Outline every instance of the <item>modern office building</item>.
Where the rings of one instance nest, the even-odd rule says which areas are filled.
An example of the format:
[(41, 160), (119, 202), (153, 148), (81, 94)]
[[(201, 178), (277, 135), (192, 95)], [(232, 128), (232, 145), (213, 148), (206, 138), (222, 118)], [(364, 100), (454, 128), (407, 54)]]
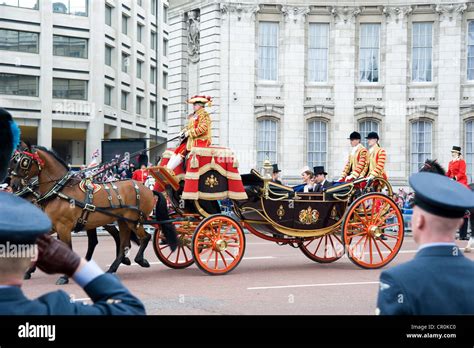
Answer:
[(33, 143), (53, 148), (69, 163), (76, 165), (89, 163), (93, 152), (101, 147), (101, 139), (130, 138), (145, 138), (151, 146), (167, 139), (166, 121), (168, 104), (167, 80), (168, 70), (167, 44), (169, 29), (167, 21), (168, 0), (0, 0), (0, 106), (9, 110), (21, 127), (23, 137)]
[(214, 144), (231, 147), (238, 153), (242, 173), (260, 165), (266, 157), (278, 163), (285, 180), (296, 183), (303, 166), (325, 165), (330, 177), (338, 178), (350, 149), (348, 136), (355, 129), (365, 135), (371, 131), (377, 131), (388, 154), (386, 169), (392, 183), (406, 186), (409, 174), (417, 171), (426, 158), (436, 158), (447, 168), (453, 145), (462, 146), (471, 182), (474, 174), (474, 4), (466, 1), (441, 2), (421, 0), (406, 0), (324, 1), (320, 0), (260, 1), (172, 0), (170, 11), (169, 137), (173, 136), (183, 126), (188, 110), (183, 107), (186, 97), (197, 93), (213, 96), (215, 104), (212, 108)]

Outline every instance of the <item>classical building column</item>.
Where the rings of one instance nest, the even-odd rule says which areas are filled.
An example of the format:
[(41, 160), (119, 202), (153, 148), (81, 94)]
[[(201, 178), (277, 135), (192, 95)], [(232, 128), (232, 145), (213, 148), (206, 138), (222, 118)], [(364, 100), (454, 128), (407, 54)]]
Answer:
[[(282, 65), (283, 99), (285, 104), (284, 115), (280, 123), (281, 130), (282, 134), (281, 139), (281, 146), (280, 167), (288, 174), (298, 178), (302, 167), (308, 164), (306, 147), (305, 141), (307, 139), (304, 113), (306, 64), (304, 64), (306, 57), (306, 44), (305, 25), (306, 17), (309, 12), (309, 7), (282, 6), (281, 10), (284, 16), (283, 28), (280, 39), (285, 43), (282, 58)], [(295, 154), (295, 149), (301, 149), (304, 151), (297, 151)]]
[(461, 70), (461, 41), (463, 22), (462, 24), (463, 13), (466, 9), (468, 5), (464, 4), (457, 4), (437, 5), (435, 9), (439, 16), (439, 40), (438, 89), (438, 98), (439, 108), (438, 121), (435, 128), (434, 138), (434, 150), (433, 155), (445, 168), (451, 159), (450, 151), (453, 145), (459, 146), (463, 146), (463, 139), (462, 128), (460, 116), (460, 100), (461, 74), (466, 74), (466, 72)]
[(360, 14), (361, 10), (357, 7), (342, 7), (339, 6), (331, 8), (331, 13), (334, 18), (333, 27), (335, 40), (334, 55), (334, 121), (331, 126), (332, 136), (332, 144), (329, 149), (328, 154), (328, 161), (335, 164), (335, 170), (328, 175), (337, 178), (342, 170), (347, 157), (349, 147), (348, 138), (349, 134), (357, 128), (354, 118), (355, 78), (356, 67), (355, 62), (356, 52), (355, 37), (356, 33), (355, 26), (356, 17)]
[(406, 179), (409, 173), (410, 151), (409, 137), (406, 136), (409, 132), (408, 124), (405, 117), (407, 110), (407, 76), (409, 76), (408, 69), (408, 34), (407, 30), (408, 24), (408, 16), (412, 11), (411, 7), (407, 6), (405, 7), (384, 7), (383, 12), (386, 17), (385, 70), (383, 73), (385, 79), (384, 98), (385, 102), (384, 139), (382, 139), (384, 148), (387, 150), (388, 156), (386, 171), (390, 178), (391, 182), (402, 184), (407, 184)]
[(220, 145), (229, 147), (235, 152), (240, 164), (239, 172), (244, 173), (248, 172), (253, 168), (256, 161), (256, 151), (255, 130), (256, 120), (254, 107), (255, 99), (255, 91), (256, 31), (256, 15), (259, 9), (259, 5), (231, 4), (220, 3), (221, 17), (220, 88), (220, 99), (219, 104), (220, 116), (219, 125)]

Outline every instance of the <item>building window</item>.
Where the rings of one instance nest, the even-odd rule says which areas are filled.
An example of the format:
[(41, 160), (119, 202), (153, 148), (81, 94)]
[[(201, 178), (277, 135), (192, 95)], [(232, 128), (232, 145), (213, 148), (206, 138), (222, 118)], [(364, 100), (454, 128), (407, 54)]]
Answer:
[(2, 0), (1, 2), (0, 0), (0, 5), (16, 7), (31, 9), (38, 10), (38, 0)]
[(359, 74), (361, 82), (379, 82), (379, 60), (380, 38), (380, 24), (373, 23), (375, 24), (361, 24), (360, 29), (360, 37), (359, 60)]
[(143, 35), (143, 30), (144, 26), (140, 24), (137, 24), (137, 41), (141, 43), (142, 43)]
[(467, 49), (468, 53), (467, 60), (467, 79), (470, 80), (474, 80), (474, 21), (470, 21), (468, 25), (468, 45)]
[(168, 8), (165, 4), (163, 7), (163, 23), (167, 24), (168, 22)]
[(108, 85), (105, 85), (104, 96), (104, 104), (110, 106), (112, 105), (112, 95), (113, 87)]
[(130, 60), (129, 57), (131, 57), (127, 54), (126, 53), (122, 53), (122, 72), (128, 73), (128, 68), (130, 63), (129, 60)]
[(360, 122), (359, 123), (359, 131), (361, 135), (361, 142), (366, 148), (368, 145), (368, 141), (364, 138), (371, 132), (375, 132), (379, 133), (379, 123), (375, 121), (371, 120), (364, 120)]
[(112, 16), (113, 8), (111, 6), (107, 5), (105, 7), (105, 24), (109, 26), (112, 26)]
[(258, 76), (260, 80), (277, 81), (278, 63), (278, 46), (279, 24), (278, 22), (259, 22), (259, 55)]
[(308, 77), (310, 82), (327, 82), (328, 60), (329, 38), (329, 24), (323, 23), (314, 23), (309, 25), (309, 33), (308, 56)]
[(263, 165), (264, 160), (269, 159), (273, 163), (277, 163), (277, 143), (278, 125), (277, 121), (270, 119), (263, 119), (258, 121), (257, 134), (257, 165), (259, 166)]
[(154, 85), (155, 85), (156, 81), (156, 67), (151, 67), (150, 72), (150, 83)]
[(87, 80), (65, 79), (57, 78), (53, 78), (53, 98), (58, 99), (86, 100), (87, 100)]
[(155, 119), (157, 110), (156, 106), (156, 102), (154, 101), (150, 101), (150, 117), (151, 119)]
[(415, 173), (419, 171), (419, 170), (426, 160), (432, 157), (432, 123), (427, 121), (418, 121), (411, 124), (411, 167), (410, 169), (411, 173)]
[(327, 166), (327, 123), (323, 121), (317, 120), (312, 120), (308, 122), (308, 164), (311, 168), (315, 166)]
[(61, 0), (53, 2), (53, 12), (78, 16), (88, 16), (88, 0)]
[(143, 63), (144, 65), (143, 61), (137, 60), (137, 69), (136, 74), (138, 79), (141, 79), (142, 77)]
[(167, 72), (163, 72), (163, 84), (162, 88), (166, 90), (168, 89), (168, 74)]
[(465, 156), (467, 168), (468, 182), (474, 182), (474, 120), (469, 120), (471, 121), (466, 122), (466, 137), (465, 152)]
[(157, 4), (156, 0), (151, 0), (151, 12), (154, 16), (156, 14)]
[(125, 111), (129, 110), (128, 109), (128, 101), (129, 93), (125, 91), (122, 91), (121, 94), (121, 109)]
[(35, 76), (31, 76), (14, 74), (10, 74), (0, 73), (0, 95), (9, 95), (28, 96), (37, 97), (39, 93), (39, 77)]
[(105, 64), (109, 66), (112, 66), (112, 57), (113, 47), (106, 45), (105, 46)]
[(88, 41), (87, 39), (71, 37), (63, 36), (53, 35), (53, 55), (58, 56), (63, 56), (79, 58), (87, 58), (88, 45)]
[(141, 0), (137, 0), (137, 2), (138, 6), (142, 7), (143, 5), (143, 1)]
[(128, 17), (124, 15), (122, 15), (122, 33), (126, 35), (128, 34)]
[(164, 38), (163, 41), (163, 56), (167, 57), (168, 55), (168, 40)]
[(413, 23), (412, 56), (412, 80), (416, 82), (428, 82), (432, 81), (432, 22), (419, 22), (417, 23)]
[(156, 49), (156, 43), (157, 37), (156, 32), (151, 31), (153, 32), (151, 32), (150, 41), (151, 49), (154, 50)]
[(136, 114), (138, 115), (142, 115), (142, 110), (143, 102), (144, 98), (140, 96), (137, 96), (136, 99)]
[(162, 105), (162, 122), (165, 123), (167, 122), (168, 116), (168, 106), (166, 105)]
[(0, 50), (15, 51), (31, 53), (38, 53), (39, 41), (39, 34), (37, 33), (21, 31), (2, 29), (0, 29)]

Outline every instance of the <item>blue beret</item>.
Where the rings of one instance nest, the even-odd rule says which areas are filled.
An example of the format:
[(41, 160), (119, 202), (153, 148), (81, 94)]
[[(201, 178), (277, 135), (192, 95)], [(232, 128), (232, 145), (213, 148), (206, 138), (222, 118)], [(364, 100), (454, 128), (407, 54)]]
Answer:
[(461, 184), (445, 176), (439, 174), (422, 172), (424, 173), (413, 174), (409, 179), (409, 183), (415, 192), (415, 205), (428, 212), (438, 216), (449, 218), (460, 218), (464, 216), (466, 211), (474, 208), (474, 192)]
[(46, 214), (40, 209), (31, 203), (12, 194), (4, 192), (0, 192), (0, 242), (4, 243), (9, 242), (15, 244), (34, 244), (38, 236), (50, 232), (52, 227), (50, 220)]

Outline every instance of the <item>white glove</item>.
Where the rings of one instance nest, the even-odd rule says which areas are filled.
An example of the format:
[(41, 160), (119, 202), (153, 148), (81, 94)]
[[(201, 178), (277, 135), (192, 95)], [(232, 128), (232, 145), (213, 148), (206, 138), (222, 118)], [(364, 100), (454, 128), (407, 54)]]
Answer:
[(368, 178), (369, 181), (373, 181), (375, 177), (374, 175), (370, 175)]
[(184, 137), (186, 138), (189, 137), (189, 131), (185, 131), (184, 133)]
[(346, 181), (348, 181), (353, 179), (355, 178), (351, 175), (350, 174), (347, 178), (346, 176)]
[(179, 138), (182, 139), (184, 139), (186, 137), (185, 133), (187, 132), (181, 131), (179, 134)]

